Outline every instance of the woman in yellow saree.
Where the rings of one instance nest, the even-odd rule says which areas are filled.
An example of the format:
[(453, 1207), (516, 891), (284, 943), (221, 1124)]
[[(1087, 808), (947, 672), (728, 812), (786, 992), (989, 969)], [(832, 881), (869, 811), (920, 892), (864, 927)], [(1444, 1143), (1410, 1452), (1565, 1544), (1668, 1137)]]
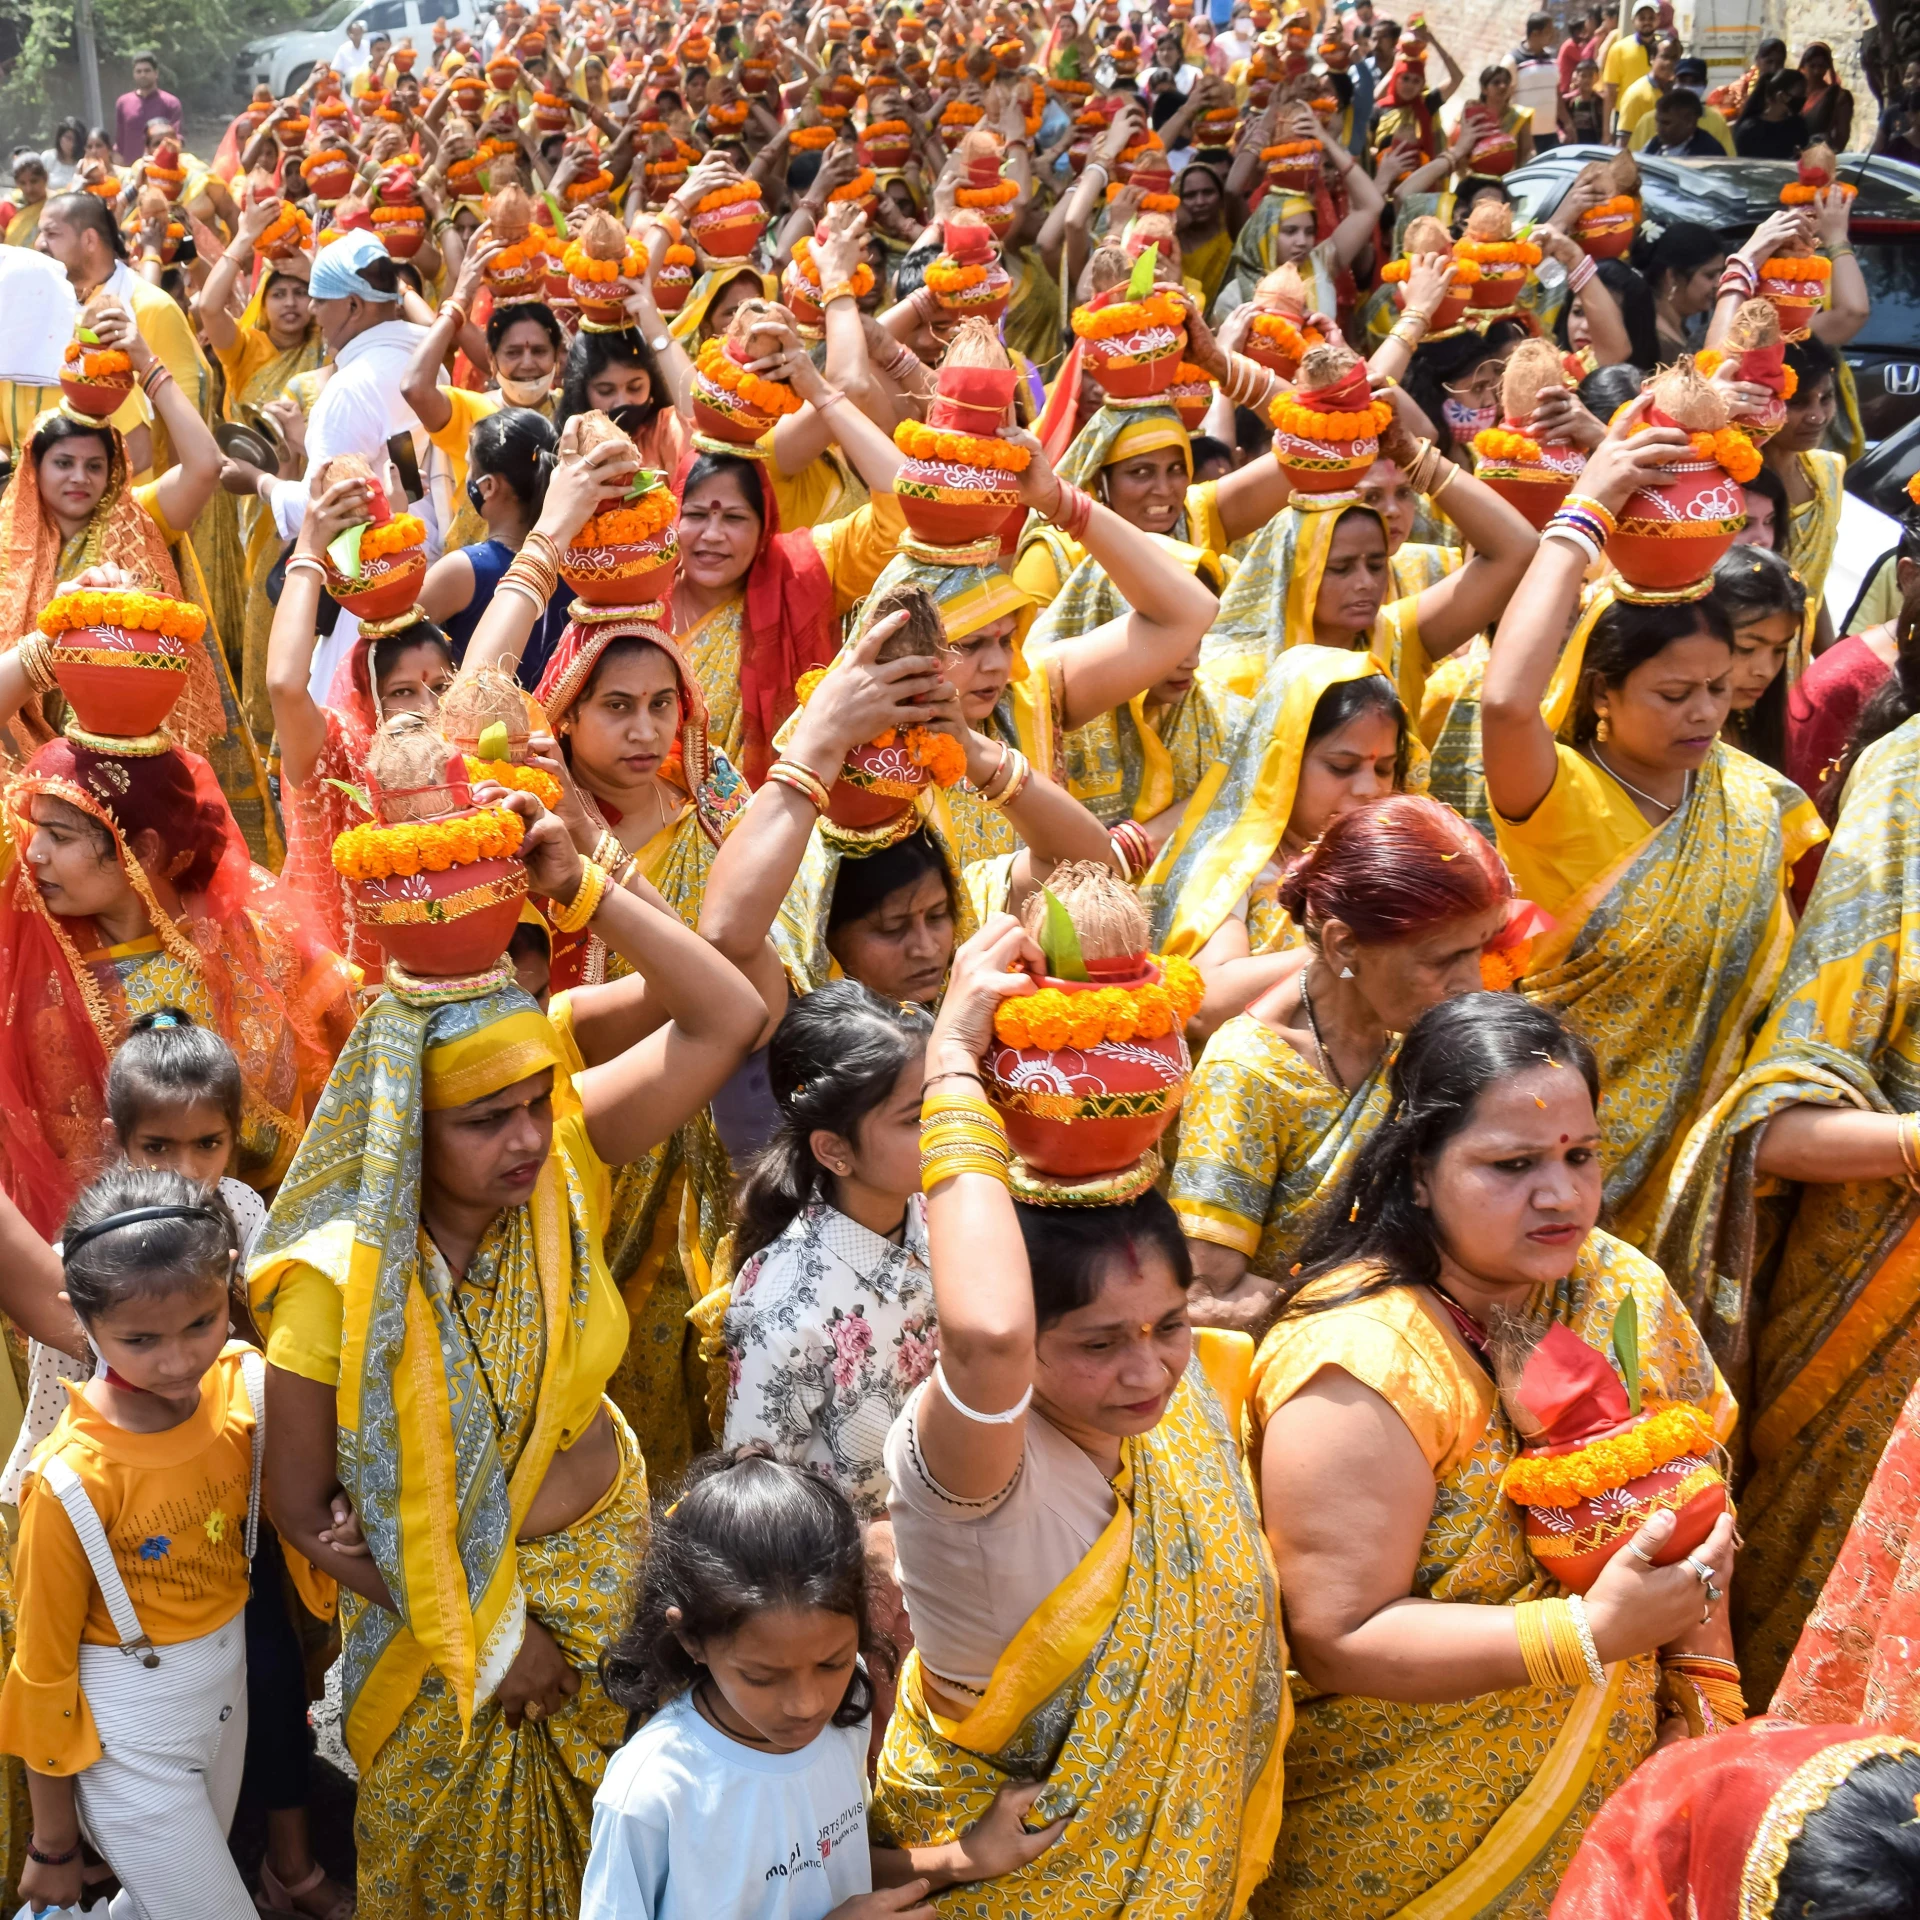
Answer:
[(1740, 1394), (1750, 1467), (1741, 1502), (1746, 1547), (1735, 1631), (1764, 1697), (1787, 1663), (1920, 1367), (1920, 1204), (1914, 1189), (1913, 1075), (1920, 1062), (1920, 1008), (1908, 959), (1914, 832), (1908, 800), (1920, 738), (1920, 722), (1910, 719), (1861, 754), (1806, 914), (1742, 1073), (1694, 1129), (1674, 1169), (1671, 1193), (1650, 1249), (1687, 1281), (1690, 1307)]
[(1448, 809), (1419, 795), (1391, 795), (1337, 815), (1287, 867), (1285, 897), (1306, 942), (1300, 965), (1211, 1034), (1181, 1109), (1180, 1148), (1169, 1195), (1188, 1240), (1196, 1277), (1195, 1321), (1261, 1333), (1304, 1238), (1316, 1228), (1344, 1171), (1386, 1113), (1386, 1076), (1400, 1035), (1432, 1004), (1482, 987), (1482, 952), (1505, 935), (1512, 911), (1512, 882), (1490, 846)]
[[(596, 1676), (646, 1539), (647, 1469), (630, 1430), (604, 1394), (627, 1342), (627, 1320), (601, 1251), (612, 1166), (644, 1154), (711, 1094), (739, 1060), (753, 1008), (743, 982), (673, 917), (609, 887), (593, 923), (633, 956), (667, 1021), (601, 1065), (582, 1070), (566, 1007), (544, 1016), (503, 963), (466, 980), (422, 980), (399, 974), (354, 1031), (275, 1203), (249, 1271), (250, 1297), (269, 1357), (268, 1497), (287, 1540), (341, 1584), (346, 1738), (361, 1772), (356, 1821), (360, 1913), (368, 1920), (495, 1913), (507, 1920), (546, 1920), (576, 1912), (594, 1790), (625, 1726)], [(522, 850), (535, 889), (569, 900), (580, 890), (581, 860), (562, 828), (525, 795), (509, 800), (532, 818)], [(351, 1506), (365, 1548), (341, 1550), (341, 1506)]]
[[(1656, 1568), (1631, 1550), (1616, 1553), (1582, 1602), (1563, 1599), (1528, 1551), (1521, 1509), (1501, 1489), (1522, 1441), (1486, 1358), (1496, 1313), (1561, 1324), (1604, 1353), (1619, 1306), (1632, 1297), (1639, 1317), (1639, 1385), (1650, 1402), (1691, 1404), (1726, 1437), (1736, 1409), (1685, 1309), (1649, 1260), (1595, 1227), (1602, 1205), (1593, 1054), (1551, 1014), (1511, 994), (1469, 994), (1434, 1007), (1407, 1034), (1389, 1080), (1390, 1107), (1301, 1256), (1305, 1269), (1254, 1362), (1247, 1418), (1299, 1676), (1279, 1858), (1253, 1909), (1264, 1920), (1465, 1920), (1488, 1913), (1542, 1920), (1588, 1820), (1654, 1747), (1664, 1680), (1656, 1654), (1724, 1657), (1734, 1523), (1724, 1514), (1692, 1563)], [(1532, 1635), (1566, 1628), (1569, 1657), (1542, 1660)], [(1661, 1512), (1635, 1538), (1649, 1557), (1672, 1533)]]
[(1825, 582), (1837, 548), (1846, 459), (1823, 445), (1838, 409), (1838, 355), (1822, 341), (1811, 339), (1788, 346), (1787, 361), (1798, 383), (1788, 404), (1786, 425), (1765, 445), (1763, 458), (1785, 485), (1790, 510), (1788, 528), (1776, 531), (1776, 543), (1805, 585), (1810, 602), (1821, 610), (1813, 645), (1824, 648), (1834, 637), (1824, 611)]
[[(1069, 1920), (1152, 1912), (1236, 1920), (1266, 1870), (1278, 1825), (1288, 1709), (1274, 1585), (1232, 1433), (1234, 1395), (1223, 1402), (1187, 1321), (1185, 1247), (1167, 1205), (1150, 1187), (1131, 1203), (1070, 1209), (1015, 1205), (990, 1155), (943, 1174), (934, 1146), (943, 1088), (971, 1082), (998, 1003), (1045, 963), (1017, 922), (999, 917), (963, 949), (928, 1052), (923, 1148), (941, 1361), (895, 1422), (886, 1445), (896, 1552), (916, 1634), (878, 1766), (871, 1819), (875, 1839), (892, 1846), (942, 1845), (973, 1825), (1009, 1781), (1046, 1781), (1028, 1824), (1064, 1823), (1045, 1851), (1015, 1873), (936, 1896), (941, 1914), (995, 1920), (1039, 1912)], [(1201, 1335), (1222, 1359), (1235, 1336)]]
[[(1574, 623), (1592, 544), (1551, 534), (1501, 621), (1486, 671), (1480, 710), (1488, 793), (1501, 850), (1521, 892), (1558, 923), (1534, 944), (1519, 986), (1529, 998), (1558, 1012), (1609, 1064), (1603, 1115), (1609, 1220), (1622, 1239), (1649, 1247), (1674, 1164), (1690, 1128), (1731, 1086), (1784, 965), (1793, 930), (1786, 889), (1795, 862), (1826, 833), (1808, 800), (1779, 774), (1718, 738), (1731, 703), (1732, 627), (1711, 599), (1639, 605), (1604, 588)], [(1677, 429), (1641, 427), (1644, 400), (1619, 419), (1582, 474), (1581, 491), (1613, 513), (1686, 444)]]

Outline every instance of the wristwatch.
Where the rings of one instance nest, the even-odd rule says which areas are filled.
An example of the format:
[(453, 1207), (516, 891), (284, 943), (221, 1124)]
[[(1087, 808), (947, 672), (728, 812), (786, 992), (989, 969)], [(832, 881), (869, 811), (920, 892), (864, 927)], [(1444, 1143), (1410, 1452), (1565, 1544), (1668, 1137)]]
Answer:
[(649, 339), (647, 344), (651, 352), (658, 354), (666, 351), (672, 343), (671, 333), (664, 331), (657, 336)]

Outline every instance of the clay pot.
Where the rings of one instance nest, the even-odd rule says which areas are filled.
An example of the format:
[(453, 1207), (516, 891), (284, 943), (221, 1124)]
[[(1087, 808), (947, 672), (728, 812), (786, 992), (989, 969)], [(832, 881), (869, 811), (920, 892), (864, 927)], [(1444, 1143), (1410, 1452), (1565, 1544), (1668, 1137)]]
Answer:
[(110, 418), (126, 401), (134, 390), (134, 380), (130, 370), (125, 375), (107, 380), (91, 381), (62, 373), (59, 384), (67, 403), (77, 412), (99, 420)]
[(1607, 556), (1630, 586), (1661, 593), (1677, 592), (1705, 581), (1745, 524), (1743, 489), (1715, 461), (1695, 459), (1666, 469), (1670, 477), (1660, 488), (1643, 490), (1630, 497), (1619, 513), (1617, 530), (1607, 544)]
[(1496, 133), (1477, 141), (1471, 152), (1467, 171), (1475, 175), (1498, 177), (1512, 170), (1518, 160), (1518, 145), (1514, 136), (1507, 133)]
[(1287, 474), (1293, 490), (1305, 493), (1330, 493), (1349, 489), (1378, 457), (1378, 437), (1368, 436), (1346, 443), (1307, 441), (1276, 427), (1272, 442), (1274, 454)]
[(1543, 529), (1574, 486), (1585, 462), (1580, 450), (1569, 447), (1546, 445), (1542, 446), (1539, 464), (1494, 464), (1481, 460), (1474, 469), (1475, 476), (1522, 514), (1538, 530)]
[(1637, 228), (1637, 218), (1632, 211), (1597, 209), (1581, 214), (1576, 224), (1575, 237), (1589, 257), (1597, 261), (1624, 258), (1630, 250)]
[(676, 315), (686, 303), (693, 285), (693, 269), (686, 263), (666, 262), (660, 269), (653, 282), (655, 305), (663, 316)]
[(318, 201), (330, 204), (344, 199), (352, 190), (356, 176), (351, 162), (343, 158), (327, 161), (320, 165), (302, 168), (302, 175)]
[(63, 632), (52, 645), (51, 662), (55, 679), (82, 726), (89, 733), (119, 738), (136, 738), (154, 733), (164, 722), (185, 688), (189, 668), (190, 644), (181, 638), (111, 624)]
[(1524, 263), (1517, 262), (1482, 263), (1480, 280), (1466, 292), (1467, 307), (1482, 311), (1506, 310), (1514, 305), (1525, 285), (1529, 269)]
[(1758, 293), (1774, 307), (1784, 339), (1790, 342), (1808, 338), (1812, 318), (1819, 309), (1826, 292), (1826, 283), (1816, 279), (1789, 280), (1768, 275), (1760, 277)]
[(337, 571), (330, 559), (326, 561), (326, 588), (337, 603), (360, 619), (378, 622), (396, 618), (414, 605), (427, 564), (425, 546), (421, 545), (362, 560), (361, 575), (356, 582)]
[(1005, 311), (1011, 297), (1012, 283), (1010, 275), (997, 258), (989, 263), (985, 278), (974, 285), (945, 294), (936, 292), (934, 296), (943, 312), (959, 317), (976, 316), (992, 321), (998, 319)]
[(767, 217), (763, 201), (750, 199), (729, 203), (705, 213), (695, 212), (689, 219), (690, 236), (696, 246), (710, 256), (725, 259), (741, 258), (751, 252), (765, 229)]
[(883, 134), (875, 138), (870, 135), (865, 142), (867, 162), (878, 170), (893, 170), (903, 168), (912, 157), (913, 146), (910, 134)]
[[(1718, 1468), (1705, 1455), (1689, 1455), (1674, 1459), (1625, 1485), (1566, 1507), (1529, 1506), (1524, 1509), (1528, 1549), (1537, 1563), (1570, 1593), (1586, 1594), (1610, 1560), (1658, 1510), (1674, 1511), (1677, 1522), (1672, 1538), (1653, 1555), (1656, 1566), (1677, 1564), (1704, 1541), (1727, 1504), (1727, 1488)], [(1529, 1449), (1524, 1457), (1551, 1457), (1576, 1448)], [(1624, 1432), (1637, 1422), (1610, 1431)]]
[(563, 553), (560, 574), (577, 598), (591, 606), (633, 606), (664, 600), (670, 591), (678, 555), (677, 528), (672, 523), (647, 542), (626, 542), (593, 546), (572, 545)]
[(828, 817), (837, 825), (857, 832), (884, 825), (910, 807), (929, 778), (925, 770), (913, 760), (903, 739), (897, 733), (893, 744), (883, 747), (868, 742), (849, 753), (829, 796)]
[[(1076, 1181), (1125, 1167), (1153, 1147), (1172, 1120), (1183, 1097), (1191, 1063), (1185, 1039), (1177, 1027), (1158, 1039), (1137, 1038), (1122, 1045), (1102, 1041), (1089, 1049), (1012, 1048), (995, 1039), (982, 1059), (989, 1098), (1003, 1117), (1012, 1148), (1032, 1170)], [(1159, 969), (1152, 965), (1130, 977), (1081, 982), (1044, 978), (1039, 984), (1075, 996), (1109, 985), (1134, 987), (1159, 981)]]
[(276, 122), (275, 133), (279, 146), (285, 151), (294, 151), (303, 145), (310, 125), (306, 118), (295, 116)]
[(548, 267), (546, 255), (532, 256), (508, 267), (493, 265), (486, 268), (486, 277), (497, 301), (511, 301), (541, 297), (547, 290)]
[(914, 534), (931, 545), (958, 546), (998, 535), (1011, 512), (1020, 506), (1017, 477), (1009, 472), (931, 460), (907, 459), (896, 476), (894, 490), (900, 508)]
[(482, 860), (436, 872), (353, 881), (356, 922), (407, 972), (426, 977), (451, 977), (478, 973), (495, 964), (508, 946), (528, 889), (525, 867), (518, 858)]
[(1163, 393), (1171, 384), (1185, 349), (1184, 329), (1153, 328), (1141, 333), (1087, 338), (1087, 362), (1097, 381), (1108, 394), (1125, 399), (1144, 398)]
[(390, 256), (397, 260), (411, 259), (424, 243), (426, 236), (426, 221), (424, 209), (405, 208), (391, 210), (410, 216), (381, 221), (376, 218), (375, 230)]
[(583, 319), (605, 326), (622, 326), (627, 320), (625, 301), (634, 288), (634, 283), (624, 277), (611, 281), (594, 281), (562, 275), (564, 298), (576, 305)]
[(1166, 398), (1174, 407), (1190, 434), (1199, 431), (1213, 400), (1214, 389), (1210, 381), (1176, 381), (1167, 389)]
[(745, 398), (714, 381), (696, 367), (692, 382), (692, 407), (697, 427), (704, 433), (740, 445), (752, 446), (776, 424), (776, 416), (761, 411)]
[[(1432, 338), (1449, 333), (1460, 326), (1470, 303), (1470, 289), (1460, 288), (1448, 293), (1429, 321), (1426, 338)], [(1397, 308), (1404, 309), (1406, 298), (1406, 282), (1396, 282), (1392, 284), (1394, 302)]]
[(1277, 192), (1312, 195), (1321, 184), (1322, 166), (1320, 150), (1316, 147), (1313, 151), (1281, 160), (1270, 165), (1268, 175), (1270, 190)]
[(564, 100), (549, 102), (537, 97), (532, 116), (536, 130), (542, 133), (565, 132), (571, 124), (572, 114)]
[(1276, 339), (1250, 327), (1238, 351), (1291, 383), (1298, 371), (1299, 359), (1284, 350)]

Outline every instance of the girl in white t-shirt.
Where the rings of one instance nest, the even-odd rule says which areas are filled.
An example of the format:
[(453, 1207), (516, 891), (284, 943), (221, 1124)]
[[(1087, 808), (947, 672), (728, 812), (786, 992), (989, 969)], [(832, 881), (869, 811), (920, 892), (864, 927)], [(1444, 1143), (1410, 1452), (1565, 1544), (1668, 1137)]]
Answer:
[(979, 1825), (944, 1847), (869, 1850), (866, 1828), (866, 1759), (873, 1694), (861, 1655), (870, 1651), (862, 1529), (849, 1501), (819, 1474), (777, 1462), (758, 1444), (697, 1462), (678, 1502), (656, 1515), (634, 1622), (601, 1664), (606, 1690), (642, 1723), (611, 1762), (596, 1798), (579, 1920), (934, 1920), (929, 1891), (1010, 1872), (1043, 1852), (1060, 1825), (1029, 1834), (1021, 1823), (1043, 1782), (1003, 1790)]

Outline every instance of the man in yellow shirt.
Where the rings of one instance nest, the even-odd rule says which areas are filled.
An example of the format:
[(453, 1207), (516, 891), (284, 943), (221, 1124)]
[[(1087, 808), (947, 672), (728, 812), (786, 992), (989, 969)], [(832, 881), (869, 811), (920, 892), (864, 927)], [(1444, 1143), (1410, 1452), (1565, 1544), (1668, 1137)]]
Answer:
[(1602, 70), (1602, 96), (1605, 103), (1609, 126), (1614, 126), (1622, 98), (1629, 88), (1648, 73), (1655, 41), (1658, 11), (1652, 0), (1640, 0), (1633, 13), (1633, 34), (1616, 37), (1606, 54)]
[[(1665, 34), (1656, 43), (1647, 72), (1628, 87), (1618, 102), (1617, 121), (1620, 144), (1639, 152), (1655, 138), (1653, 119), (1656, 105), (1679, 85), (1678, 69), (1684, 54), (1679, 37)], [(1699, 129), (1716, 140), (1727, 155), (1734, 153), (1731, 132), (1720, 114), (1703, 105), (1699, 117)]]

